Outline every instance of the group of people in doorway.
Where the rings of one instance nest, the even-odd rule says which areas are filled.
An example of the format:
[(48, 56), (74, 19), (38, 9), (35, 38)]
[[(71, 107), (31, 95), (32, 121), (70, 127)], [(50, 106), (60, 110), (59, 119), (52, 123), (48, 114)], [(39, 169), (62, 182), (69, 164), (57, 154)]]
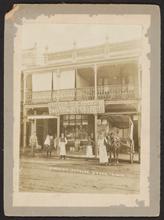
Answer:
[[(66, 148), (67, 140), (65, 136), (64, 137), (64, 133), (61, 133), (61, 135), (59, 139), (59, 141), (55, 135), (55, 137), (50, 133), (49, 135), (48, 133), (45, 139), (43, 149), (45, 149), (47, 154), (47, 157), (51, 157), (51, 154), (54, 148), (55, 149), (57, 150), (57, 146), (59, 146), (59, 151), (60, 157), (61, 159), (65, 159), (66, 155)], [(38, 145), (38, 143), (36, 134), (35, 132), (31, 135), (30, 139), (30, 143), (32, 156), (35, 156), (35, 149), (38, 148), (39, 150)]]
[[(104, 136), (103, 133), (99, 134), (97, 142), (98, 150), (98, 152), (99, 164), (103, 165), (107, 165), (112, 163), (112, 157), (115, 164), (119, 163), (119, 149), (122, 143), (121, 142), (118, 132), (112, 132)], [(47, 134), (46, 138), (44, 142), (44, 146), (46, 150), (47, 154), (47, 157), (51, 157), (52, 150), (55, 148), (57, 151), (57, 147), (58, 145), (59, 155), (61, 159), (65, 159), (66, 157), (66, 145), (68, 141), (63, 132), (61, 135), (59, 139), (53, 137), (51, 134)], [(92, 136), (88, 136), (88, 140), (86, 146), (86, 155), (87, 159), (90, 158), (94, 157), (93, 152), (93, 147), (95, 144), (93, 138), (90, 137)], [(34, 156), (36, 146), (38, 145), (36, 133), (33, 133), (30, 138), (30, 142), (32, 154)]]
[(61, 135), (58, 141), (55, 135), (55, 138), (52, 138), (54, 137), (50, 134), (47, 134), (44, 144), (47, 154), (47, 157), (51, 157), (51, 153), (54, 148), (57, 150), (57, 146), (59, 146), (59, 154), (61, 159), (65, 159), (66, 157), (66, 149), (67, 139), (64, 135), (64, 133), (61, 133)]

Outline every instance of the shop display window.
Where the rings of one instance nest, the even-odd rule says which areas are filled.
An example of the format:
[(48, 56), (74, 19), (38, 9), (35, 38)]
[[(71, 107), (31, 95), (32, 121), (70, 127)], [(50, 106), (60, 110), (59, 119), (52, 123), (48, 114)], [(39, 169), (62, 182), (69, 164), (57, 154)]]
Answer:
[(86, 139), (88, 132), (88, 127), (87, 129), (88, 121), (88, 115), (64, 115), (62, 118), (61, 127), (64, 127), (66, 137), (68, 138), (68, 142), (71, 138), (71, 140), (80, 139)]
[(70, 115), (69, 118), (70, 120), (74, 120), (75, 119), (75, 115)]
[[(83, 152), (83, 154), (85, 153), (85, 149), (88, 137), (92, 132), (93, 134), (93, 123), (88, 123), (92, 120), (92, 116), (88, 115), (64, 115), (62, 116), (61, 117), (61, 131), (64, 131), (66, 137), (68, 141), (67, 148), (68, 151), (75, 152)], [(92, 124), (92, 126), (89, 125)]]
[(88, 125), (88, 121), (86, 120), (82, 120), (82, 125)]

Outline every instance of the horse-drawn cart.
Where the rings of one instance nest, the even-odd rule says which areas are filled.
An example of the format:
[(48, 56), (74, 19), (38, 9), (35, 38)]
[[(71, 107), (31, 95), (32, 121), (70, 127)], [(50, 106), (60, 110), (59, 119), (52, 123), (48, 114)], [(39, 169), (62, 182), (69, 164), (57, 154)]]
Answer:
[[(129, 156), (130, 163), (133, 163), (134, 159), (135, 150), (134, 149), (134, 123), (131, 116), (127, 115), (107, 115), (109, 116), (105, 116), (108, 118), (109, 122), (112, 126), (112, 128), (119, 129), (117, 130), (121, 131), (121, 135), (119, 135), (120, 144), (119, 149), (119, 154), (128, 154)], [(126, 134), (123, 135), (124, 131), (126, 131)]]

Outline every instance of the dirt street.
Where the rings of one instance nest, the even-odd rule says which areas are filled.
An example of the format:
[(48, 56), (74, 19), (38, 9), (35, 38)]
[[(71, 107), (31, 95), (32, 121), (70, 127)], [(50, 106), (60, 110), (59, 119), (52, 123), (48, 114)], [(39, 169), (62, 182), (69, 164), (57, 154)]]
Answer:
[(119, 165), (115, 166), (100, 166), (97, 161), (93, 160), (87, 161), (83, 159), (71, 159), (61, 160), (54, 158), (46, 159), (48, 158), (22, 158), (20, 165), (20, 191), (29, 192), (52, 192), (75, 193), (118, 193), (124, 194), (139, 193), (139, 164), (120, 163)]

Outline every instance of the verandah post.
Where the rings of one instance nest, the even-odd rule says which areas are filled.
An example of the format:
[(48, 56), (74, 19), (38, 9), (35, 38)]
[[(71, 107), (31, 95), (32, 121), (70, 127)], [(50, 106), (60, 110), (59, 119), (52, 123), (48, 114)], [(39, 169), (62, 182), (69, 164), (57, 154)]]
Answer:
[(23, 118), (23, 152), (25, 152), (26, 145), (27, 141), (27, 111), (24, 107)]
[[(95, 139), (95, 155), (97, 158), (98, 154), (97, 141), (97, 114), (94, 114), (94, 131), (95, 135), (94, 133)], [(95, 92), (94, 95), (95, 95), (94, 99), (97, 100), (97, 66), (95, 63), (94, 68), (94, 88)]]
[(97, 114), (94, 114), (94, 123), (95, 131), (94, 129), (95, 133), (94, 135), (95, 137), (95, 156), (97, 157), (98, 156), (98, 152), (97, 141)]
[(58, 143), (59, 145), (60, 132), (60, 115), (58, 115), (57, 120), (57, 155), (59, 151)]
[(134, 149), (134, 141), (133, 136), (134, 124), (131, 118), (132, 117), (129, 117), (130, 129), (130, 138), (132, 142), (131, 144), (130, 155), (130, 162), (133, 163)]

